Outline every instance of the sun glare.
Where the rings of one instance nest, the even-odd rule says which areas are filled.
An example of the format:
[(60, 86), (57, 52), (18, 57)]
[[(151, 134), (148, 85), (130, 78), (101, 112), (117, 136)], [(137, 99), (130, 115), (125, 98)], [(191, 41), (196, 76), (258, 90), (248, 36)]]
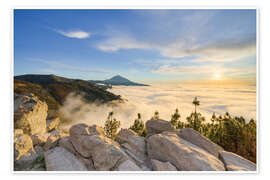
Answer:
[(222, 76), (219, 74), (215, 74), (215, 78), (218, 79)]

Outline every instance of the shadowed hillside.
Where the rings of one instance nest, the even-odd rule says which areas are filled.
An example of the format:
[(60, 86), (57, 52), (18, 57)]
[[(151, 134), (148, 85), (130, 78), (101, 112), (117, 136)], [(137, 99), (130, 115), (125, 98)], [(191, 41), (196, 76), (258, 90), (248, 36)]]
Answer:
[(78, 95), (81, 95), (86, 102), (94, 102), (96, 101), (100, 103), (104, 103), (115, 100), (119, 100), (122, 98), (107, 91), (94, 84), (83, 80), (75, 79), (70, 79), (53, 75), (24, 75), (20, 76), (14, 76), (14, 92), (20, 94), (32, 93), (39, 97), (42, 101), (46, 101), (48, 105), (50, 114), (48, 115), (53, 115), (53, 111), (54, 112), (59, 109), (59, 108), (64, 102), (66, 98), (70, 93), (74, 93)]

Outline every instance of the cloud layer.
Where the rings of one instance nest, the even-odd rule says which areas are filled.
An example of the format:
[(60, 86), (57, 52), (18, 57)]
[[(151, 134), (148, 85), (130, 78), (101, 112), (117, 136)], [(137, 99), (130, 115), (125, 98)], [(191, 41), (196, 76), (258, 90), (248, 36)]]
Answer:
[(105, 105), (98, 106), (97, 104), (87, 104), (82, 101), (80, 97), (76, 96), (69, 96), (65, 103), (64, 107), (60, 111), (73, 120), (63, 128), (67, 128), (71, 125), (77, 123), (97, 124), (103, 126), (109, 112), (113, 111), (116, 118), (121, 121), (121, 128), (127, 128), (132, 124), (138, 113), (141, 113), (144, 121), (149, 120), (153, 115), (156, 110), (159, 111), (160, 117), (166, 120), (170, 120), (171, 115), (177, 107), (181, 114), (181, 120), (185, 121), (186, 117), (195, 109), (191, 102), (196, 95), (199, 99), (201, 103), (198, 109), (207, 120), (209, 120), (213, 112), (223, 115), (226, 111), (235, 116), (243, 116), (248, 121), (252, 118), (256, 119), (256, 86), (233, 86), (214, 87), (203, 85), (189, 85), (189, 86), (182, 84), (177, 85), (161, 84), (147, 87), (133, 87), (117, 86), (113, 87), (112, 92), (119, 95), (128, 100), (127, 102), (113, 107)]

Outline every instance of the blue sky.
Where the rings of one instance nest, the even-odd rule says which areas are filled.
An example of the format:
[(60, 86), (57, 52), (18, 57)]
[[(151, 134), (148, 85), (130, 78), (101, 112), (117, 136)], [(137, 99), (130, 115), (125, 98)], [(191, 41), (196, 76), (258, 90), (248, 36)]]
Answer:
[(251, 79), (256, 77), (256, 10), (230, 10), (225, 10), (14, 10), (14, 75), (29, 74), (54, 74), (71, 78), (92, 79), (106, 79), (118, 74), (139, 82), (159, 81), (203, 80), (216, 79)]

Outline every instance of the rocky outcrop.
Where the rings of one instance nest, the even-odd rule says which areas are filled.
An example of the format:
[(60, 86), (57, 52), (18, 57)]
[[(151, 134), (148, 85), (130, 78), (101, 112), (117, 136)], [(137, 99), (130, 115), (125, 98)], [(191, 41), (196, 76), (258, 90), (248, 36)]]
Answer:
[(50, 151), (45, 152), (45, 157), (46, 167), (47, 171), (87, 171), (87, 169), (85, 165), (77, 158), (71, 153), (64, 148), (60, 147), (55, 147), (55, 148), (48, 150)]
[(61, 147), (65, 148), (67, 150), (76, 156), (80, 161), (84, 163), (87, 168), (88, 171), (92, 171), (96, 170), (95, 168), (92, 160), (91, 157), (87, 158), (86, 156), (86, 158), (81, 156), (75, 149), (73, 145), (70, 140), (70, 137), (69, 136), (65, 136), (61, 138), (60, 139), (58, 143), (58, 146)]
[(103, 132), (101, 128), (97, 126), (93, 127), (94, 126), (90, 127), (85, 124), (78, 124), (70, 128), (70, 139), (76, 150), (82, 157), (87, 158), (91, 158), (93, 162), (95, 169), (98, 170), (104, 171), (116, 169), (121, 163), (128, 159), (125, 153), (121, 150), (120, 145), (116, 142), (103, 136)]
[(224, 163), (227, 170), (230, 171), (256, 171), (256, 164), (236, 154), (230, 152), (222, 151), (220, 154), (220, 156)]
[(46, 125), (48, 133), (49, 132), (53, 130), (57, 130), (58, 127), (60, 123), (60, 118), (58, 117), (56, 118), (52, 118), (54, 119), (47, 120)]
[(47, 141), (47, 140), (50, 135), (50, 133), (47, 133), (43, 134), (37, 134), (31, 135), (31, 138), (34, 146), (36, 145), (40, 146), (44, 146)]
[(31, 155), (34, 151), (33, 144), (30, 136), (22, 133), (21, 132), (20, 130), (15, 130), (14, 135), (14, 158), (15, 160), (19, 160), (22, 156), (27, 156)]
[(152, 135), (147, 141), (148, 156), (152, 159), (156, 159), (164, 162), (169, 161), (173, 165), (179, 170), (184, 171), (224, 171), (225, 169), (223, 163), (217, 158), (211, 154), (197, 146), (177, 136), (177, 134), (172, 132), (165, 132), (161, 134)]
[(71, 152), (71, 153), (76, 154), (77, 152), (74, 147), (70, 140), (70, 137), (69, 136), (65, 136), (61, 138), (58, 143), (60, 148), (61, 147), (62, 147), (66, 149)]
[(15, 129), (14, 134), (14, 170), (41, 171), (45, 170), (50, 171), (152, 171), (226, 171), (255, 171), (257, 165), (233, 153), (227, 152), (220, 147), (209, 140), (192, 129), (186, 128), (187, 129), (176, 130), (169, 125), (167, 121), (159, 120), (150, 120), (147, 127), (149, 133), (146, 138), (137, 135), (134, 131), (127, 129), (121, 129), (116, 136), (115, 141), (106, 137), (101, 127), (95, 125), (89, 126), (86, 124), (78, 124), (74, 125), (70, 128), (69, 133), (65, 133), (59, 130), (54, 130), (48, 133), (37, 133), (30, 136), (24, 133), (22, 129)]
[(154, 171), (177, 171), (177, 169), (169, 162), (163, 162), (153, 159), (151, 159), (152, 166)]
[(41, 101), (35, 96), (32, 94), (23, 95), (15, 94), (14, 97), (14, 127), (20, 129), (22, 129), (25, 134), (31, 134), (29, 135), (40, 133), (45, 133), (46, 131), (46, 123), (47, 113), (48, 107), (46, 103)]
[(174, 131), (174, 128), (171, 123), (165, 120), (157, 119), (151, 119), (146, 122), (146, 128), (147, 136), (150, 136), (154, 134), (158, 134), (163, 132), (166, 131)]
[(146, 152), (146, 143), (143, 137), (137, 135), (134, 131), (127, 129), (121, 129), (117, 135), (115, 139), (121, 146), (128, 155), (140, 165), (144, 164), (144, 160), (145, 161), (147, 157)]
[(55, 147), (58, 143), (58, 142), (60, 139), (61, 138), (65, 136), (67, 136), (67, 134), (61, 131), (59, 131), (55, 130), (51, 132), (48, 137), (44, 146), (45, 151), (49, 150), (50, 149)]
[(37, 145), (34, 149), (32, 141), (30, 136), (22, 133), (23, 132), (19, 130), (15, 130), (14, 135), (14, 170), (17, 171), (23, 171), (44, 170), (43, 161), (42, 163), (43, 157), (43, 149)]
[(218, 158), (219, 156), (219, 152), (223, 151), (223, 148), (209, 140), (209, 139), (203, 136), (198, 132), (190, 128), (183, 128), (185, 129), (181, 129), (178, 133), (178, 136), (183, 139), (184, 139), (189, 142), (200, 147), (201, 148), (207, 151)]

